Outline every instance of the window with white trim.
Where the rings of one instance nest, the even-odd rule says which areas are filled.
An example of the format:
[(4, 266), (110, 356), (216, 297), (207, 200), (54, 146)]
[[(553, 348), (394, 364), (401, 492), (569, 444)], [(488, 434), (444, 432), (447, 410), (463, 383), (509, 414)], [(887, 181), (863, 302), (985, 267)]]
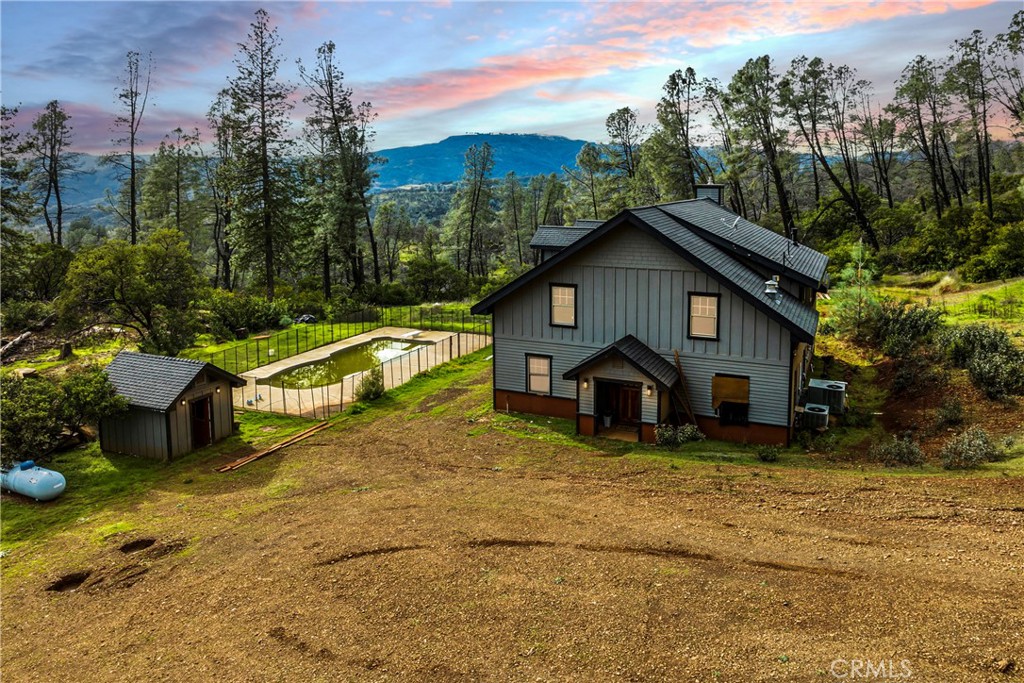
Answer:
[(715, 295), (709, 295), (691, 294), (689, 301), (690, 308), (689, 323), (689, 336), (695, 338), (718, 339), (718, 307), (719, 297)]
[(575, 299), (576, 290), (575, 286), (561, 285), (551, 285), (550, 289), (551, 303), (551, 325), (562, 326), (575, 327), (576, 304)]
[(551, 393), (551, 358), (544, 356), (532, 356), (528, 355), (526, 358), (527, 362), (527, 391), (531, 393), (547, 395)]

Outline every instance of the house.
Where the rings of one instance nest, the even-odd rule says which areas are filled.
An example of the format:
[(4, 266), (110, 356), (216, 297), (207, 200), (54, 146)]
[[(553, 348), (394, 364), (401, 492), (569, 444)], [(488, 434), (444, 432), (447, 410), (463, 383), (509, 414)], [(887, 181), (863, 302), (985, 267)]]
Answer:
[(549, 228), (539, 241), (548, 252), (540, 264), (472, 307), (473, 314), (493, 314), (494, 408), (575, 419), (579, 434), (596, 435), (611, 429), (630, 429), (640, 441), (654, 441), (656, 424), (687, 420), (688, 407), (701, 430), (712, 438), (755, 443), (789, 443), (808, 372), (818, 323), (815, 293), (827, 289), (826, 256), (733, 214), (721, 205), (722, 185), (701, 185), (697, 199), (625, 210), (592, 229), (569, 228), (560, 238)]
[(167, 461), (230, 436), (233, 430), (232, 388), (244, 386), (246, 381), (210, 363), (196, 360), (121, 351), (105, 370), (118, 393), (129, 399), (129, 410), (125, 416), (102, 419), (100, 426), (100, 442), (102, 450), (137, 455)]

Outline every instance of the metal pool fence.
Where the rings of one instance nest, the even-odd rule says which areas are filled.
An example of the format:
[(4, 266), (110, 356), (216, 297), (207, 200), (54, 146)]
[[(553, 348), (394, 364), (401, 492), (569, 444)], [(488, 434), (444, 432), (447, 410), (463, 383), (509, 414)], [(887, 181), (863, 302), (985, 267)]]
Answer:
[[(286, 388), (282, 382), (250, 380), (246, 386), (233, 390), (235, 408), (286, 414), (311, 418), (325, 419), (342, 411), (355, 400), (361, 382), (373, 369), (346, 376), (339, 382), (325, 386), (301, 388)], [(482, 330), (478, 332), (457, 332), (432, 344), (417, 347), (401, 355), (383, 362), (379, 365), (385, 390), (400, 386), (416, 375), (449, 361), (479, 350), (491, 344), (491, 336)]]
[(252, 337), (232, 347), (209, 353), (199, 353), (188, 357), (208, 362), (234, 374), (240, 374), (261, 366), (386, 326), (407, 327), (418, 329), (490, 334), (490, 316), (470, 316), (466, 310), (439, 306), (407, 307), (367, 308), (350, 312), (333, 321), (309, 324), (298, 324), (278, 332)]

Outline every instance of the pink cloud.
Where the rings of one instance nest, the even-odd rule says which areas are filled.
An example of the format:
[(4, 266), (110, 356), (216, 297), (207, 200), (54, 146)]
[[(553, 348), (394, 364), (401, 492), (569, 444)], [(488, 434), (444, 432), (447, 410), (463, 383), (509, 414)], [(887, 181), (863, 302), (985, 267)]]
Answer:
[(383, 119), (418, 110), (445, 110), (492, 98), (517, 90), (567, 80), (578, 80), (606, 74), (616, 70), (629, 70), (660, 63), (663, 59), (643, 50), (612, 50), (590, 45), (569, 45), (535, 49), (519, 54), (502, 55), (485, 58), (474, 68), (441, 70), (425, 73), (417, 77), (393, 79), (368, 87), (364, 93), (374, 104)]
[(783, 3), (776, 0), (752, 0), (748, 2), (684, 3), (616, 3), (597, 6), (592, 20), (607, 36), (601, 44), (618, 45), (627, 39), (657, 42), (683, 39), (694, 47), (709, 48), (768, 37), (816, 33), (847, 28), (853, 25), (902, 17), (943, 13), (988, 5), (999, 0), (922, 0), (918, 2), (892, 2), (881, 0), (866, 2), (850, 2), (846, 0), (818, 0), (814, 2)]
[(557, 103), (572, 103), (591, 100), (607, 102), (614, 100), (621, 99), (622, 94), (606, 90), (590, 89), (588, 90), (563, 90), (555, 92), (544, 90), (538, 90), (533, 93), (538, 98)]

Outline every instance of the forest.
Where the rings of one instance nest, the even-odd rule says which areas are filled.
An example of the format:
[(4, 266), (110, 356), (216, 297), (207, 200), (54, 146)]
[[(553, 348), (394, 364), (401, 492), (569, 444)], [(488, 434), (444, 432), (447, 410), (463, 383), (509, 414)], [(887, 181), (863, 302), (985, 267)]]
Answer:
[[(725, 184), (727, 205), (736, 213), (827, 253), (836, 276), (855, 253), (878, 273), (952, 271), (968, 282), (1024, 276), (1024, 10), (1015, 14), (1005, 31), (989, 37), (976, 30), (956, 41), (944, 55), (918, 55), (904, 67), (888, 102), (851, 66), (807, 55), (782, 64), (767, 55), (750, 57), (726, 82), (684, 68), (667, 74), (652, 124), (644, 124), (637, 109), (608, 107), (605, 142), (584, 143), (573, 164), (549, 175), (494, 177), (494, 153), (486, 142), (465, 150), (463, 177), (452, 187), (430, 185), (382, 192), (375, 185), (375, 110), (372, 103), (358, 101), (345, 79), (335, 43), (326, 42), (298, 60), (300, 83), (286, 83), (279, 74), (285, 51), (269, 12), (259, 9), (236, 51), (235, 71), (208, 110), (208, 130), (149, 131), (146, 115), (154, 69), (161, 68), (144, 52), (127, 53), (116, 93), (111, 149), (100, 162), (117, 172), (121, 185), (101, 206), (110, 225), (64, 215), (66, 183), (81, 171), (72, 118), (56, 98), (33, 121), (24, 121), (14, 106), (2, 110), (2, 311), (5, 338), (39, 324), (54, 325), (65, 335), (103, 321), (133, 330), (143, 349), (176, 355), (204, 331), (224, 338), (236, 328), (268, 329), (305, 313), (329, 320), (361, 306), (460, 301), (494, 290), (533, 265), (529, 241), (537, 226), (570, 224), (579, 219), (608, 219), (626, 207), (689, 199), (703, 181)], [(291, 112), (299, 99), (309, 112), (300, 128), (291, 124)], [(142, 134), (164, 137), (154, 153), (142, 154)], [(36, 239), (29, 228), (42, 225), (44, 239)]]

